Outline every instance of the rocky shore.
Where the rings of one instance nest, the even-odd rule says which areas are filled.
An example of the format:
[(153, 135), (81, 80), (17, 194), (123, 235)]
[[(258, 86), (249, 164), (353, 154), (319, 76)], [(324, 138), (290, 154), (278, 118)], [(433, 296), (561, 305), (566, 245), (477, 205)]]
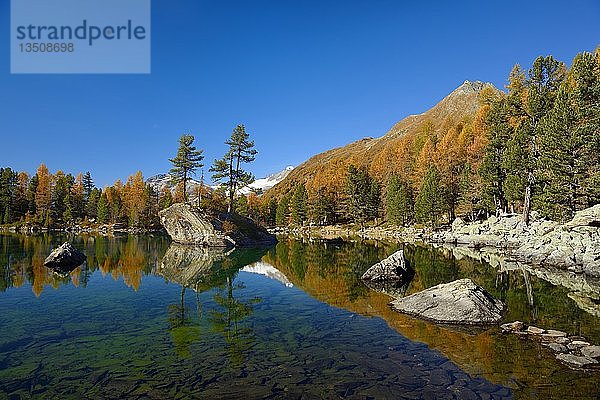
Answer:
[(490, 247), (499, 249), (501, 253), (517, 261), (534, 265), (551, 266), (577, 273), (583, 273), (595, 277), (600, 277), (600, 205), (595, 206), (578, 212), (572, 220), (563, 224), (541, 218), (534, 213), (528, 225), (523, 222), (521, 215), (507, 215), (499, 217), (492, 217), (484, 221), (475, 223), (466, 223), (458, 218), (453, 223), (450, 230), (432, 233), (427, 239), (432, 242), (456, 244), (476, 248)]
[(549, 266), (578, 274), (582, 273), (592, 277), (600, 278), (600, 204), (578, 212), (572, 220), (563, 224), (542, 218), (534, 211), (529, 224), (525, 224), (520, 214), (508, 214), (497, 217), (493, 216), (483, 221), (468, 223), (458, 218), (447, 228), (436, 230), (413, 227), (365, 227), (360, 229), (338, 226), (286, 228), (277, 228), (271, 232), (277, 234), (286, 234), (311, 238), (316, 237), (330, 239), (356, 236), (361, 238), (379, 240), (390, 240), (404, 242), (423, 242), (437, 244), (445, 244), (475, 249), (497, 254), (509, 260), (517, 261), (534, 266)]
[(122, 234), (124, 233), (135, 234), (164, 233), (165, 231), (162, 226), (157, 226), (144, 228), (138, 227), (129, 227), (122, 223), (115, 223), (111, 224), (92, 224), (51, 227), (49, 228), (33, 224), (4, 226), (0, 226), (0, 232), (19, 233), (29, 235), (45, 232), (64, 232), (76, 234), (86, 233), (104, 235)]

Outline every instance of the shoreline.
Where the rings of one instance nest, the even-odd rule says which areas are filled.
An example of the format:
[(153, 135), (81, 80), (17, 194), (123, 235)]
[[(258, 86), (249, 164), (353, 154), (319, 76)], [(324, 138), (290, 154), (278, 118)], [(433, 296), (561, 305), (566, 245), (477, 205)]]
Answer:
[(401, 243), (421, 242), (434, 245), (467, 248), (486, 253), (491, 253), (504, 258), (506, 262), (518, 262), (533, 267), (550, 267), (576, 274), (582, 274), (595, 278), (600, 278), (600, 204), (578, 212), (570, 222), (561, 223), (544, 219), (534, 212), (528, 225), (523, 222), (521, 215), (508, 214), (497, 217), (493, 216), (485, 220), (468, 223), (458, 217), (449, 227), (433, 230), (429, 228), (382, 226), (357, 228), (356, 226), (309, 226), (271, 229), (271, 233), (313, 238), (317, 237), (330, 240), (356, 237), (375, 240), (388, 240)]

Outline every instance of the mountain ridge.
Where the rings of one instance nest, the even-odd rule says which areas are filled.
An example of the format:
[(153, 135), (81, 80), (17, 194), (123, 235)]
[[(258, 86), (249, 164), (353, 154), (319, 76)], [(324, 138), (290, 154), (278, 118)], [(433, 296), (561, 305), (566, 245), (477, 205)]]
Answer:
[(415, 114), (409, 115), (393, 125), (385, 134), (377, 138), (367, 137), (355, 141), (314, 155), (298, 166), (282, 181), (266, 192), (268, 196), (280, 197), (291, 190), (297, 183), (303, 183), (313, 189), (325, 186), (332, 180), (342, 180), (341, 173), (345, 174), (345, 168), (339, 168), (341, 163), (344, 167), (350, 164), (367, 167), (380, 180), (386, 179), (386, 172), (380, 170), (376, 163), (382, 164), (399, 160), (394, 148), (400, 139), (411, 134), (416, 137), (421, 130), (430, 129), (430, 133), (438, 136), (462, 120), (474, 116), (480, 106), (479, 95), (486, 88), (497, 91), (493, 84), (480, 81), (472, 81), (466, 80), (432, 107), (421, 114)]

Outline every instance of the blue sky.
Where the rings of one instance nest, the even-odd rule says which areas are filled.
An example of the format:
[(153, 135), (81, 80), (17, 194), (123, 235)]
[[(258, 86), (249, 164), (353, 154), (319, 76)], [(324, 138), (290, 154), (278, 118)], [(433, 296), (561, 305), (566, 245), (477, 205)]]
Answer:
[(578, 51), (593, 50), (600, 42), (600, 1), (496, 1), (429, 2), (375, 1), (248, 1), (152, 0), (152, 73), (148, 75), (11, 75), (9, 52), (9, 0), (0, 0), (0, 165), (33, 172), (42, 160), (53, 171), (90, 171), (100, 187), (140, 170), (146, 177), (169, 170), (168, 158), (175, 154), (179, 135), (188, 131), (196, 136), (198, 146), (205, 149), (207, 165), (226, 151), (223, 143), (237, 123), (244, 123), (255, 140), (259, 155), (251, 169), (257, 177), (300, 163), (316, 153), (365, 137), (382, 135), (396, 122), (409, 114), (424, 112), (465, 80), (484, 80), (503, 88), (510, 69), (516, 62), (527, 68), (537, 55), (551, 54), (568, 64)]

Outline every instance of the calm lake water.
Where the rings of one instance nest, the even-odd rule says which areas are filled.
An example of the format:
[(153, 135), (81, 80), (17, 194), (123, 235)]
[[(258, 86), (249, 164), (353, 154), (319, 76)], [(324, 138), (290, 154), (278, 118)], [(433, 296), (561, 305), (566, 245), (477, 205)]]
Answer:
[[(407, 317), (389, 310), (390, 296), (366, 287), (359, 278), (366, 269), (402, 246), (373, 242), (306, 242), (283, 238), (275, 248), (260, 250), (238, 250), (225, 254), (174, 246), (163, 236), (134, 236), (114, 237), (45, 235), (27, 236), (3, 234), (0, 243), (0, 399), (56, 398), (91, 399), (240, 398), (465, 399), (597, 399), (600, 394), (600, 372), (573, 371), (556, 362), (551, 352), (538, 343), (499, 333), (497, 328), (481, 332), (461, 332)], [(493, 267), (467, 257), (455, 258), (451, 252), (404, 244), (405, 255), (415, 271), (414, 278), (401, 287), (391, 289), (397, 295), (409, 294), (442, 283), (468, 276), (509, 305), (505, 321), (520, 320), (546, 328), (562, 329), (600, 344), (600, 319), (585, 311), (569, 297), (570, 289), (553, 285), (524, 271), (498, 273)], [(52, 248), (67, 240), (86, 252), (87, 263), (66, 276), (58, 276), (42, 265)]]

